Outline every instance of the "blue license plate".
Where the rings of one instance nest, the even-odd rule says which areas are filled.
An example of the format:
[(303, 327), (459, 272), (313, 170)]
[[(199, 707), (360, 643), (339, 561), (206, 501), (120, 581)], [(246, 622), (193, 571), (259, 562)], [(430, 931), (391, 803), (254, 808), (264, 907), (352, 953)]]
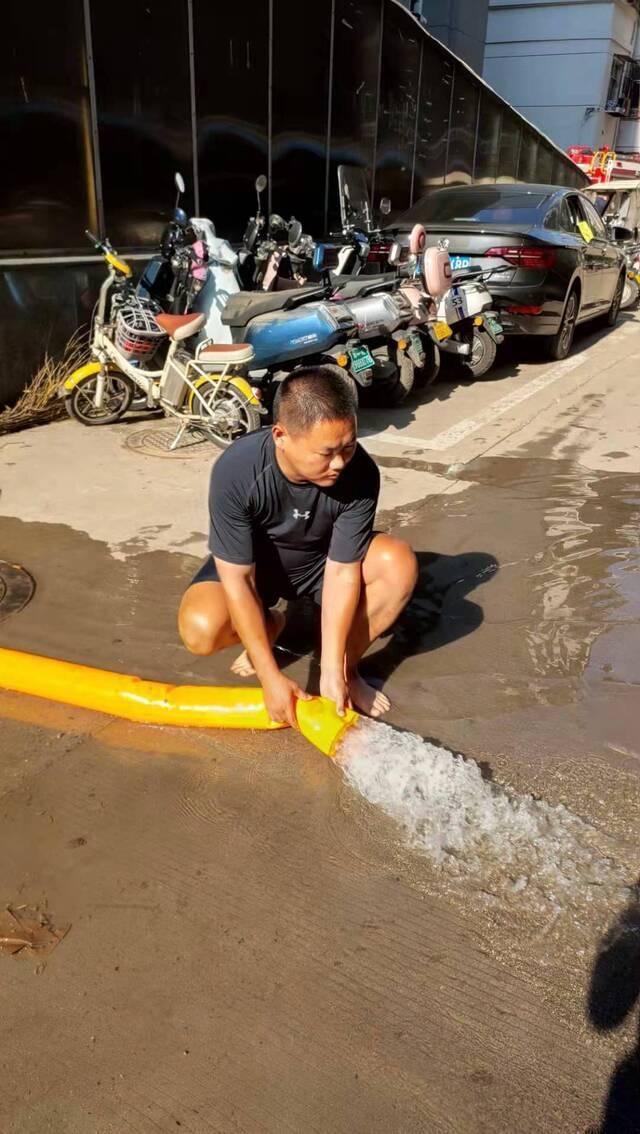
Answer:
[(453, 254), (450, 257), (452, 270), (456, 271), (468, 268), (471, 266), (471, 258), (468, 256), (464, 256)]

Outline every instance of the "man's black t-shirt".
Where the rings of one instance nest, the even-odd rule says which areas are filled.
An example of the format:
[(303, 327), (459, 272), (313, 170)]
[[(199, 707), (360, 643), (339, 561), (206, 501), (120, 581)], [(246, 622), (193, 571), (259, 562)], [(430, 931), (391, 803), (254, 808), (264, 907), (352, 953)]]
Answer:
[(293, 483), (286, 478), (277, 464), (274, 441), (270, 430), (260, 430), (239, 439), (218, 460), (212, 470), (209, 499), (210, 523), (210, 549), (214, 557), (229, 563), (241, 565), (256, 564), (256, 575), (270, 581), (270, 586), (285, 599), (314, 592), (322, 579), (326, 558), (343, 563), (362, 561), (371, 539), (380, 485), (379, 469), (360, 445), (334, 486), (322, 488), (310, 483)]

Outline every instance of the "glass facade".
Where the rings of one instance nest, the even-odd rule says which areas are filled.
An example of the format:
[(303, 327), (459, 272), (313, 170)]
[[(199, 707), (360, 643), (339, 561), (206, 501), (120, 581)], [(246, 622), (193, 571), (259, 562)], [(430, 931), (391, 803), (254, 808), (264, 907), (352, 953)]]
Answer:
[(453, 86), (454, 64), (452, 57), (444, 53), (436, 41), (426, 41), (423, 45), (421, 60), (421, 74), (420, 97), (417, 119), (417, 133), (412, 202), (424, 195), (431, 187), (443, 186), (446, 170), (447, 148)]
[(473, 179), (480, 92), (479, 87), (465, 67), (457, 64), (455, 70), (446, 175), (446, 184), (470, 184)]
[[(82, 0), (58, 0), (55, 20), (50, 17), (51, 8), (42, 1), (37, 4), (13, 3), (3, 6), (3, 56), (0, 80), (0, 144), (5, 162), (0, 189), (0, 249), (76, 249), (85, 247), (84, 229), (97, 221), (85, 32)], [(46, 27), (46, 36), (35, 29)]]
[(109, 4), (93, 3), (91, 10), (92, 36), (105, 230), (116, 247), (154, 244), (159, 238), (165, 215), (174, 200), (173, 175), (176, 169), (181, 170), (192, 190), (184, 206), (193, 209), (190, 76), (186, 0), (181, 0), (173, 6), (169, 22), (165, 0), (109, 0)]
[(211, 217), (218, 230), (233, 239), (241, 237), (248, 215), (254, 213), (256, 200), (253, 184), (258, 174), (267, 174), (269, 159), (269, 40), (270, 12), (269, 0), (252, 0), (250, 16), (246, 4), (227, 2), (213, 3), (209, 0), (193, 0), (195, 102), (197, 127), (197, 151), (201, 215)]
[(315, 0), (304, 8), (304, 41), (314, 46), (310, 52), (301, 47), (300, 0), (272, 0), (273, 24), (272, 105), (270, 192), (271, 209), (286, 218), (295, 215), (301, 220), (306, 231), (314, 233), (322, 231), (325, 223), (325, 191), (332, 0)]
[(391, 199), (393, 209), (402, 211), (410, 206), (413, 175), (413, 162), (415, 143), (415, 125), (419, 94), (421, 34), (419, 28), (407, 22), (401, 11), (389, 5), (384, 12), (379, 98), (374, 191), (376, 198), (387, 196)]
[(337, 193), (337, 165), (350, 164), (364, 168), (370, 177), (375, 159), (377, 110), (378, 104), (383, 2), (379, 0), (335, 0), (333, 27), (332, 78), (330, 130), (328, 138), (328, 214), (326, 227), (333, 230), (339, 225), (339, 207)]
[(474, 180), (478, 182), (495, 182), (498, 176), (503, 111), (501, 102), (490, 92), (482, 90), (480, 96), (480, 106), (477, 133), (476, 156), (474, 171)]
[[(163, 0), (59, 0), (53, 9), (47, 0), (5, 5), (3, 74), (0, 78), (0, 146), (10, 160), (0, 186), (0, 266), (4, 272), (3, 305), (17, 304), (16, 314), (44, 303), (40, 287), (16, 288), (9, 260), (86, 254), (85, 228), (102, 229), (122, 251), (153, 246), (173, 201), (172, 173), (179, 168), (188, 184), (184, 205), (212, 218), (220, 234), (237, 240), (255, 206), (254, 177), (269, 174), (268, 207), (286, 216), (294, 213), (315, 237), (336, 229), (339, 219), (336, 169), (341, 162), (363, 167), (376, 205), (382, 195), (392, 198), (392, 217), (437, 185), (515, 179), (582, 185), (582, 174), (422, 27), (396, 0), (315, 0), (301, 11), (300, 0), (177, 0), (169, 12)], [(42, 356), (44, 340), (32, 341), (31, 362), (23, 350), (9, 352), (24, 381)], [(57, 266), (45, 269), (61, 277), (80, 268)]]

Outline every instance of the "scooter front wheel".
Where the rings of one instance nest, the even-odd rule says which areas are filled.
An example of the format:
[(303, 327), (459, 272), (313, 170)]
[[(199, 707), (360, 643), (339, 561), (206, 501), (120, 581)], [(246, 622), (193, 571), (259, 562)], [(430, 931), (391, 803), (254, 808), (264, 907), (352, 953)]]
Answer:
[(134, 384), (126, 375), (111, 369), (104, 378), (104, 388), (100, 406), (95, 405), (98, 383), (101, 378), (99, 373), (90, 375), (79, 382), (65, 399), (65, 403), (68, 414), (83, 424), (89, 426), (107, 425), (116, 422), (126, 413), (130, 406), (134, 395)]
[(494, 365), (497, 354), (497, 347), (494, 340), (487, 331), (475, 328), (470, 356), (460, 356), (463, 369), (466, 375), (478, 379), (487, 375)]

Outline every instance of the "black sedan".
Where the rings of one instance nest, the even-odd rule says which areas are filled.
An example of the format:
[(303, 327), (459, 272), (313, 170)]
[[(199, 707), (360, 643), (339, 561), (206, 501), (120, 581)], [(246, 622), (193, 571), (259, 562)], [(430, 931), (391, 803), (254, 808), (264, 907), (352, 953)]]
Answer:
[(478, 267), (489, 273), (484, 280), (495, 301), (506, 334), (533, 334), (545, 336), (549, 356), (558, 360), (568, 356), (577, 324), (601, 315), (611, 327), (617, 321), (625, 278), (625, 261), (619, 249), (608, 237), (605, 227), (591, 202), (578, 190), (545, 185), (495, 184), (436, 188), (395, 221), (394, 231), (405, 232), (418, 221), (425, 226), (430, 247), (447, 238), (454, 274)]

